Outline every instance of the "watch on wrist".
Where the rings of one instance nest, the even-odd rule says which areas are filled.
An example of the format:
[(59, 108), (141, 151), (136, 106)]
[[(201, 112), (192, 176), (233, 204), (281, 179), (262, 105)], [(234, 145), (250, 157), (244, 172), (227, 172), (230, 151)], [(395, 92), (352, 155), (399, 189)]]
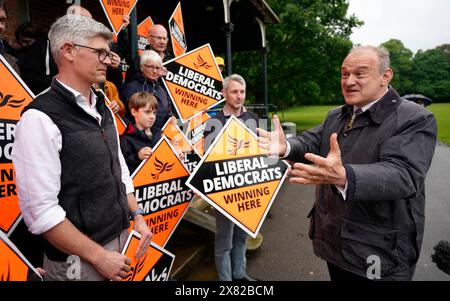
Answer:
[(131, 212), (130, 213), (131, 219), (134, 220), (136, 215), (140, 214), (143, 215), (144, 213), (144, 212), (141, 208), (137, 208), (137, 209)]

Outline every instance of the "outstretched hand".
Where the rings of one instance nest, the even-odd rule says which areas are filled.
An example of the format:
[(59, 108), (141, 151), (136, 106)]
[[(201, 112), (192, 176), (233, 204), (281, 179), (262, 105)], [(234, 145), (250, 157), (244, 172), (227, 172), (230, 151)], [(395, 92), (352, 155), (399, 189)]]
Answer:
[(326, 158), (310, 153), (305, 154), (305, 159), (306, 159), (314, 163), (314, 165), (310, 165), (301, 163), (295, 163), (292, 167), (289, 172), (290, 177), (289, 181), (293, 183), (304, 184), (331, 184), (345, 187), (347, 179), (345, 169), (342, 163), (340, 150), (337, 138), (337, 134), (333, 133), (330, 138), (330, 150)]
[(274, 131), (270, 132), (264, 130), (260, 128), (257, 128), (259, 146), (263, 149), (268, 150), (267, 155), (270, 156), (284, 157), (286, 150), (286, 144), (285, 135), (277, 115), (273, 115), (272, 119), (274, 126)]

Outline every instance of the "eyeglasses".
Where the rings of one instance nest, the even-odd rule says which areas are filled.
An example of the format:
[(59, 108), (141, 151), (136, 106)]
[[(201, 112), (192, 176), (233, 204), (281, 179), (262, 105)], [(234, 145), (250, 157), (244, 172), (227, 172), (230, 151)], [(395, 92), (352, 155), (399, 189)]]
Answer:
[(143, 64), (144, 67), (150, 70), (159, 71), (162, 69), (162, 68), (158, 66), (154, 66)]
[(169, 39), (166, 37), (152, 35), (149, 35), (152, 37), (157, 40), (167, 41)]
[(110, 60), (112, 59), (113, 55), (112, 53), (104, 49), (99, 48), (95, 48), (83, 45), (77, 44), (72, 44), (75, 46), (81, 47), (93, 50), (98, 54), (98, 58), (101, 63), (103, 63), (106, 59), (108, 56)]

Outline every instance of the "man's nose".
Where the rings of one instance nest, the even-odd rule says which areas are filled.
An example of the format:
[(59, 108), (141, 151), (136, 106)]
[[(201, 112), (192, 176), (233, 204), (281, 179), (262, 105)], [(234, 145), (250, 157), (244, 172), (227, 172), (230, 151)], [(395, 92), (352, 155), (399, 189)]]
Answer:
[(345, 82), (346, 86), (348, 87), (352, 86), (356, 84), (356, 77), (353, 75), (349, 75)]

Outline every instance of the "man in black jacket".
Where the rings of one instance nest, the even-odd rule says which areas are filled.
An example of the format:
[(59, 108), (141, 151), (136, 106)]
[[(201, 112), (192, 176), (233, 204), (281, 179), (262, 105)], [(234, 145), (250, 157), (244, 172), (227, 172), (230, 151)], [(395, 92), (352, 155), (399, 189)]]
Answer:
[(25, 109), (16, 129), (13, 156), (21, 209), (25, 222), (33, 234), (45, 237), (44, 252), (44, 267), (46, 280), (122, 280), (130, 270), (131, 260), (120, 253), (127, 239), (130, 214), (135, 222), (134, 228), (142, 235), (136, 254), (137, 260), (145, 253), (150, 242), (151, 235), (133, 194), (134, 188), (124, 159), (119, 147), (117, 131), (112, 113), (106, 106), (103, 98), (91, 88), (92, 84), (103, 82), (112, 57), (108, 44), (113, 34), (103, 25), (88, 17), (75, 15), (65, 15), (57, 20), (50, 29), (49, 36), (52, 52), (59, 71), (49, 90), (39, 96)]
[(393, 280), (411, 280), (419, 257), (424, 231), (425, 178), (431, 162), (436, 144), (436, 121), (432, 113), (417, 104), (402, 99), (389, 84), (393, 76), (388, 52), (383, 48), (364, 46), (352, 49), (342, 63), (341, 72), (341, 87), (346, 105), (329, 112), (324, 122), (318, 126), (286, 141), (277, 116), (273, 118), (275, 130), (271, 133), (258, 129), (261, 146), (268, 149), (270, 154), (280, 156), (295, 162), (290, 173), (292, 183), (316, 185), (316, 201), (310, 213), (310, 235), (316, 255), (327, 261), (331, 280), (365, 280), (370, 279)]

